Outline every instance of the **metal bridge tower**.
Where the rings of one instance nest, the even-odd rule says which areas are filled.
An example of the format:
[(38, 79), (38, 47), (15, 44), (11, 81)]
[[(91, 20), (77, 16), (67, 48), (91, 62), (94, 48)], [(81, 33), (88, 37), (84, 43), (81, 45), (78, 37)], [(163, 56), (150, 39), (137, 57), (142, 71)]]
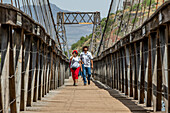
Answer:
[(89, 50), (94, 54), (92, 55), (96, 55), (97, 49), (101, 39), (102, 29), (101, 31), (101, 26), (100, 22), (101, 22), (100, 12), (58, 12), (57, 15), (57, 26), (58, 34), (62, 42), (61, 43), (64, 51), (66, 50), (68, 54), (69, 57), (69, 51), (67, 41), (67, 39), (65, 27), (66, 24), (93, 24), (93, 30), (92, 37), (90, 43), (90, 48)]

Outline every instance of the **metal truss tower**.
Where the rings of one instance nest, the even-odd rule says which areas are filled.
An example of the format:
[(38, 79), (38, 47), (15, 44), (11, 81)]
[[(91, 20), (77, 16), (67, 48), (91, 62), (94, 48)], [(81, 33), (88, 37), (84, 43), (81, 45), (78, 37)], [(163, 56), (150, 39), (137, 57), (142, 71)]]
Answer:
[(93, 24), (93, 30), (92, 37), (90, 42), (90, 46), (89, 50), (94, 54), (92, 55), (96, 55), (97, 51), (97, 49), (99, 45), (101, 38), (102, 32), (101, 27), (101, 23), (100, 23), (101, 21), (100, 12), (58, 12), (57, 15), (57, 26), (58, 34), (61, 40), (61, 44), (64, 52), (65, 50), (68, 54), (69, 57), (69, 51), (67, 41), (67, 39), (65, 25), (72, 24)]

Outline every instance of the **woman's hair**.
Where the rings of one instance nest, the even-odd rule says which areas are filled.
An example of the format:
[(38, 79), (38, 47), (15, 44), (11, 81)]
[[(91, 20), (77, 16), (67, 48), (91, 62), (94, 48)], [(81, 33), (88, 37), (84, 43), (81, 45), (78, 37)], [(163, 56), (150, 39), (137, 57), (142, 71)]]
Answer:
[(84, 46), (82, 49), (83, 52), (86, 47), (88, 51), (88, 46)]
[(73, 50), (72, 54), (75, 53), (78, 55), (78, 51), (77, 50)]

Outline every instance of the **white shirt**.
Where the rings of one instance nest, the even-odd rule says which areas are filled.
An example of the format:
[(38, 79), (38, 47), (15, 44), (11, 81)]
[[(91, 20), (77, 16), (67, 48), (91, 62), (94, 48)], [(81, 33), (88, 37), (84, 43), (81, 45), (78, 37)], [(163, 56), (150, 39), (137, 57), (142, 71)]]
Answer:
[(91, 67), (91, 61), (93, 58), (91, 52), (88, 51), (86, 54), (83, 52), (81, 52), (80, 57), (80, 58), (84, 64), (85, 67)]
[(70, 68), (76, 68), (80, 67), (79, 60), (80, 62), (80, 58), (77, 56), (78, 57), (73, 57), (73, 60), (72, 58)]

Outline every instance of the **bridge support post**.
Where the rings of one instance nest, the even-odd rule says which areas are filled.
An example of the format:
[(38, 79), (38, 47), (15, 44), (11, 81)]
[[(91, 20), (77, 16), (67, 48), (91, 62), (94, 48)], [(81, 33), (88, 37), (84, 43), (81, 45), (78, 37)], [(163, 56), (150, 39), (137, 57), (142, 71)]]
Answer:
[[(166, 27), (166, 37), (167, 51), (168, 52), (167, 55), (168, 62), (167, 60), (168, 64), (168, 74), (167, 78), (168, 82), (168, 96), (167, 94), (168, 98), (168, 103), (165, 104), (167, 108), (166, 107), (166, 112), (170, 112), (170, 69), (169, 71), (170, 67), (170, 25), (169, 23)], [(167, 82), (166, 83), (167, 85)]]
[(152, 93), (152, 89), (151, 91), (152, 86), (152, 82), (151, 71), (151, 49), (150, 45), (151, 47), (151, 43), (150, 34), (149, 36), (144, 38), (143, 45), (143, 59), (144, 65), (143, 63), (144, 71), (144, 87), (145, 99), (145, 103), (147, 107), (151, 107)]
[(45, 53), (44, 50), (45, 46), (44, 48), (45, 44), (42, 44), (44, 43), (40, 41), (39, 44), (40, 42), (40, 47), (39, 54), (40, 52), (39, 59), (39, 66), (40, 64), (39, 69), (40, 69), (39, 72), (39, 76), (38, 80), (39, 78), (38, 88), (39, 86), (38, 91), (38, 100), (41, 100), (42, 98), (43, 92), (44, 90), (43, 89), (45, 85), (43, 81), (45, 75), (44, 74), (45, 70), (46, 72), (45, 67), (45, 57), (46, 57), (44, 53)]
[(169, 100), (169, 95), (168, 97), (169, 93), (168, 85), (169, 83), (169, 76), (168, 76), (170, 66), (169, 68), (169, 66), (170, 64), (168, 60), (169, 58), (168, 53), (169, 55), (169, 41), (168, 43), (169, 39), (169, 26), (167, 25), (165, 26), (160, 26), (159, 31), (159, 35), (160, 39), (159, 37), (160, 49), (160, 54), (162, 66), (162, 92), (165, 93), (161, 96), (163, 96), (163, 100), (165, 105), (165, 109), (166, 113), (168, 113), (170, 110), (169, 111), (170, 106), (168, 102)]
[(45, 55), (44, 60), (44, 66), (43, 79), (43, 84), (42, 93), (42, 97), (43, 97), (47, 94), (48, 80), (48, 72), (47, 74), (48, 70), (48, 57), (49, 59), (48, 54), (48, 50), (46, 45), (44, 48), (44, 57)]
[(23, 41), (23, 49), (22, 54), (23, 52), (22, 65), (22, 70), (23, 74), (22, 72), (21, 87), (21, 99), (20, 110), (22, 111), (26, 110), (27, 95), (28, 85), (28, 77), (29, 73), (30, 61), (30, 57), (31, 43), (31, 39), (30, 41), (31, 36), (29, 35), (24, 34)]
[(122, 79), (121, 68), (121, 60), (120, 49), (117, 54), (118, 54), (118, 66), (119, 70), (118, 70), (119, 72), (118, 77), (119, 81), (118, 84), (119, 84), (118, 87), (120, 88), (118, 88), (120, 92), (121, 90), (122, 81), (121, 83)]
[(50, 78), (49, 83), (50, 81), (49, 85), (50, 83), (49, 89), (52, 90), (54, 89), (54, 75), (53, 70), (54, 72), (54, 67), (52, 66), (54, 66), (53, 62), (54, 58), (53, 57), (53, 53), (51, 49), (50, 54), (50, 59), (51, 57), (50, 62)]
[[(10, 50), (11, 45), (12, 46), (11, 42), (12, 44), (12, 28), (8, 26), (1, 26), (0, 30), (1, 38), (1, 72), (0, 70), (1, 78), (1, 83), (0, 87), (1, 91), (0, 97), (1, 105), (0, 105), (3, 111), (1, 112), (7, 113), (9, 109), (9, 105), (10, 105), (10, 109), (13, 108), (16, 113), (16, 101), (14, 101), (12, 100), (16, 98), (15, 91), (15, 82), (12, 81), (14, 80), (9, 80), (10, 76), (11, 77), (13, 78), (11, 79), (16, 79), (12, 77), (12, 70), (13, 72), (14, 70), (15, 69), (8, 70), (11, 68), (14, 68), (14, 66), (12, 67), (13, 64), (14, 63), (9, 60), (12, 59), (12, 50)], [(11, 85), (14, 85), (14, 89), (12, 89)], [(10, 95), (10, 93), (14, 93), (14, 95)], [(8, 104), (11, 102), (13, 102), (12, 104)], [(13, 84), (10, 83), (12, 82)]]
[(122, 48), (122, 52), (121, 50), (122, 54), (122, 93), (126, 92), (125, 91), (125, 48)]
[(22, 59), (23, 55), (22, 51), (23, 47), (22, 43), (24, 35), (23, 29), (14, 29), (13, 40), (13, 52), (14, 64), (15, 78), (16, 94), (16, 109), (17, 107), (16, 112), (18, 113), (20, 112), (21, 96), (21, 87), (22, 71)]
[(31, 54), (30, 58), (31, 56), (30, 61), (30, 66), (29, 71), (30, 69), (29, 73), (28, 86), (28, 93), (27, 102), (27, 106), (32, 106), (33, 99), (34, 93), (34, 88), (35, 80), (35, 76), (37, 68), (36, 69), (37, 54), (38, 48), (36, 48), (40, 46), (39, 45), (37, 42), (37, 38), (36, 40), (35, 37), (32, 36), (31, 39)]
[(40, 56), (42, 45), (41, 41), (38, 39), (36, 43), (37, 43), (37, 49), (36, 62), (35, 78), (35, 81), (33, 89), (33, 101), (36, 102), (37, 102), (38, 98), (39, 83), (40, 82), (39, 77), (40, 79), (40, 70), (41, 72), (40, 67)]
[(129, 90), (130, 92), (130, 81), (129, 83), (130, 79), (130, 59), (129, 46), (131, 45), (129, 45), (125, 47), (126, 59), (126, 77), (125, 81), (126, 85), (126, 89), (125, 93), (126, 95), (130, 94)]

